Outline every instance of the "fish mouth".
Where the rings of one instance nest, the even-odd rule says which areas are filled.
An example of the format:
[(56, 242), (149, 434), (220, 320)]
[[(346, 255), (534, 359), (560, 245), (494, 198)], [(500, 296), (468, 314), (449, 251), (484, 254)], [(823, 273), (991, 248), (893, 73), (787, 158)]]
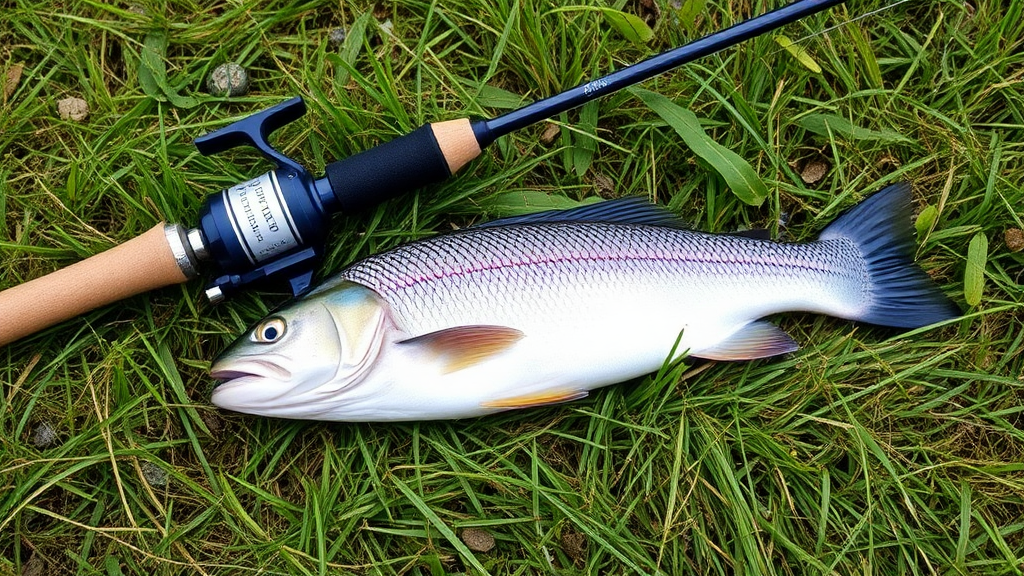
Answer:
[(211, 369), (211, 377), (219, 383), (225, 383), (230, 381), (248, 376), (259, 376), (258, 374), (238, 370), (222, 369)]
[(237, 360), (218, 360), (211, 368), (210, 374), (212, 378), (219, 381), (222, 385), (242, 378), (255, 377), (285, 381), (291, 379), (291, 372), (277, 364), (266, 360), (248, 359), (243, 359)]
[(219, 360), (211, 367), (210, 376), (218, 382), (211, 395), (212, 403), (222, 408), (247, 412), (272, 405), (273, 401), (288, 393), (291, 388), (291, 372), (271, 361), (241, 358), (243, 359)]

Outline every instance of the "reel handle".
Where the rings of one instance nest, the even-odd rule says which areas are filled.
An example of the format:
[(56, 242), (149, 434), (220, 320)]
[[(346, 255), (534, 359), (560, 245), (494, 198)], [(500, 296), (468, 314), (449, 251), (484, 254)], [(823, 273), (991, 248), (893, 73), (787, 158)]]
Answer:
[(54, 272), (0, 292), (0, 347), (43, 329), (97, 308), (146, 291), (181, 283), (196, 275), (194, 266), (195, 258), (184, 230), (178, 225), (160, 223), (141, 235), (113, 248)]

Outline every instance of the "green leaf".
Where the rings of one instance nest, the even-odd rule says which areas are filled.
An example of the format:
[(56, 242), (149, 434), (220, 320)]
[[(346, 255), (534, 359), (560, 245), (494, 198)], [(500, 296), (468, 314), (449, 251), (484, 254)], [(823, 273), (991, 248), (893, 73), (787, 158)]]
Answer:
[(573, 208), (601, 201), (598, 197), (589, 198), (581, 202), (559, 195), (550, 195), (544, 192), (529, 190), (523, 190), (514, 192), (506, 192), (497, 195), (494, 200), (485, 203), (487, 210), (501, 217), (521, 215), (545, 210)]
[(107, 576), (123, 576), (123, 571), (121, 570), (119, 557), (113, 555), (109, 555), (104, 560)]
[(483, 107), (503, 109), (515, 109), (520, 107), (523, 102), (523, 97), (509, 91), (493, 86), (485, 84), (481, 85), (473, 85), (478, 87), (478, 92), (476, 98), (476, 102)]
[(610, 8), (600, 8), (601, 11), (609, 25), (625, 38), (635, 44), (641, 45), (650, 42), (654, 37), (654, 31), (640, 18), (634, 15)]
[(938, 215), (938, 209), (933, 205), (927, 205), (918, 216), (915, 223), (915, 227), (918, 239), (923, 239), (927, 233), (931, 230), (935, 223)]
[(199, 105), (200, 101), (196, 98), (180, 95), (175, 90), (168, 88), (166, 94), (168, 99), (173, 106), (185, 109), (192, 108)]
[[(372, 17), (372, 13), (368, 12), (357, 17), (347, 32), (346, 36), (340, 51), (341, 60), (353, 67), (364, 45), (365, 31), (368, 23)], [(343, 86), (348, 82), (350, 75), (347, 67), (339, 66), (336, 71), (335, 81), (337, 86)]]
[(196, 106), (201, 102), (194, 98), (180, 95), (177, 90), (170, 86), (166, 75), (165, 56), (168, 42), (166, 32), (150, 32), (145, 38), (140, 58), (139, 79), (144, 92), (149, 96), (159, 101), (169, 101), (173, 106), (181, 108), (191, 108)]
[(574, 133), (573, 159), (574, 169), (577, 175), (581, 177), (586, 173), (590, 166), (597, 148), (596, 131), (598, 119), (598, 101), (590, 101), (581, 108), (578, 126), (579, 131)]
[(783, 35), (775, 35), (774, 40), (790, 54), (794, 57), (803, 65), (815, 74), (820, 74), (822, 69), (808, 52), (801, 46), (795, 43), (787, 37)]
[[(852, 65), (854, 60), (860, 64), (860, 68), (864, 70), (864, 77), (867, 83), (866, 88), (881, 89), (883, 85), (883, 81), (875, 50), (876, 46), (865, 30), (858, 26), (850, 26), (845, 27), (856, 53), (850, 53), (849, 57)], [(908, 73), (912, 73), (919, 60), (915, 59), (906, 69)], [(919, 59), (923, 55), (928, 54), (927, 50), (914, 51)], [(896, 93), (901, 92), (902, 85), (895, 89)], [(943, 12), (939, 12), (940, 20)], [(850, 71), (855, 69), (851, 66)]]
[(166, 70), (163, 55), (166, 51), (167, 43), (166, 35), (161, 32), (152, 32), (145, 37), (141, 54), (139, 73), (139, 81), (145, 94), (159, 101), (166, 101), (166, 96), (161, 88), (158, 78), (166, 82)]
[(964, 281), (964, 293), (967, 304), (973, 307), (978, 305), (981, 301), (985, 283), (985, 271), (987, 260), (988, 240), (984, 232), (978, 232), (971, 240), (968, 247), (967, 262)]
[(910, 142), (911, 140), (891, 130), (877, 131), (856, 126), (850, 121), (840, 116), (831, 114), (808, 114), (795, 121), (798, 125), (811, 132), (823, 136), (828, 136), (832, 133), (856, 140), (877, 140), (895, 142)]
[(630, 90), (676, 131), (690, 149), (721, 175), (735, 195), (744, 203), (754, 206), (760, 206), (768, 195), (769, 191), (750, 164), (737, 154), (714, 141), (705, 133), (696, 116), (691, 112), (679, 106), (664, 96), (647, 90), (634, 88)]
[(675, 12), (680, 23), (689, 31), (693, 31), (697, 16), (703, 12), (706, 6), (707, 0), (684, 0), (679, 9)]
[(960, 486), (960, 511), (959, 534), (956, 547), (955, 566), (963, 568), (970, 538), (972, 500), (971, 493), (972, 493), (971, 486), (965, 479), (961, 479)]

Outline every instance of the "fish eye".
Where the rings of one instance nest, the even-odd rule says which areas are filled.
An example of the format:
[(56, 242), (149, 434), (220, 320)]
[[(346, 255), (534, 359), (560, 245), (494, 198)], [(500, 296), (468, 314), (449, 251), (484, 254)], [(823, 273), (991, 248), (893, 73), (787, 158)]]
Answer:
[(253, 342), (262, 343), (273, 343), (281, 339), (284, 335), (286, 331), (286, 323), (281, 317), (270, 317), (259, 324), (252, 333), (250, 338)]

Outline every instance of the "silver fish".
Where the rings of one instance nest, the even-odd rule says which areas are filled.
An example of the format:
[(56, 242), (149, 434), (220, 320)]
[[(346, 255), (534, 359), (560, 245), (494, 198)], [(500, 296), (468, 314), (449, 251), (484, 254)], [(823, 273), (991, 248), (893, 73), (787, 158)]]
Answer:
[(759, 318), (779, 312), (807, 311), (886, 326), (914, 328), (957, 317), (960, 312), (912, 260), (910, 187), (896, 184), (874, 195), (835, 220), (813, 243), (785, 244), (734, 235), (714, 235), (679, 229), (665, 211), (632, 200), (607, 202), (579, 209), (508, 219), (404, 245), (355, 263), (305, 296), (273, 313), (225, 351), (214, 363), (211, 376), (223, 382), (213, 391), (212, 402), (220, 407), (258, 415), (320, 420), (377, 421), (461, 418), (582, 398), (594, 388), (648, 374), (681, 355), (718, 360), (754, 360), (794, 351), (799, 347), (789, 335)]

